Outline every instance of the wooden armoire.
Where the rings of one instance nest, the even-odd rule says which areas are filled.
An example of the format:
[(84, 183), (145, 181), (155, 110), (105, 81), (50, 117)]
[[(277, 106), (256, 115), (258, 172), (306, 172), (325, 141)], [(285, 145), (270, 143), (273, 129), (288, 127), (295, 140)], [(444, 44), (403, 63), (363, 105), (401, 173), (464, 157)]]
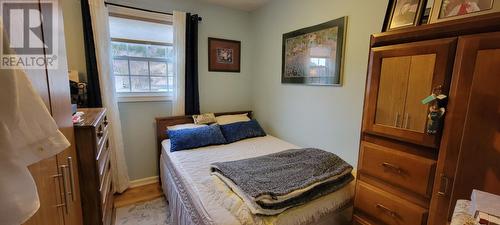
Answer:
[[(423, 225), (446, 225), (451, 218), (457, 199), (469, 199), (473, 188), (500, 195), (500, 13), (481, 16), (403, 29), (372, 35), (365, 98), (353, 220), (354, 224)], [(438, 132), (432, 135), (427, 132), (429, 107), (420, 102), (438, 88), (449, 97), (444, 102), (446, 112)]]
[[(25, 71), (33, 86), (41, 96), (45, 104), (51, 113), (60, 130), (71, 143), (70, 147), (57, 155), (29, 166), (29, 169), (35, 181), (38, 191), (41, 206), (34, 216), (32, 216), (24, 225), (82, 225), (82, 220), (81, 199), (80, 195), (77, 160), (72, 119), (72, 114), (68, 73), (62, 12), (61, 4), (63, 0), (43, 0), (42, 2), (51, 2), (57, 6), (58, 22), (58, 26), (52, 27), (57, 35), (57, 49), (58, 65), (56, 69), (26, 69)], [(51, 32), (48, 30), (49, 25), (44, 23), (48, 22), (43, 20), (41, 32), (46, 33)], [(47, 9), (41, 8), (41, 15), (52, 12), (43, 11)], [(42, 55), (47, 55), (42, 50), (37, 54)], [(45, 38), (48, 35), (41, 35)]]

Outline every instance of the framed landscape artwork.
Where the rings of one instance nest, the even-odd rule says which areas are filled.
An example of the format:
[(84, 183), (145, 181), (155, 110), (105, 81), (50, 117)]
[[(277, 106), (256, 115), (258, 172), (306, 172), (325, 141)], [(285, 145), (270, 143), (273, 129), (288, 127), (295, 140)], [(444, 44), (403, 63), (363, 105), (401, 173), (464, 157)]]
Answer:
[(294, 31), (283, 35), (282, 52), (282, 83), (314, 85), (335, 86), (342, 86), (342, 77), (345, 37), (347, 17), (343, 17), (328, 22)]
[(240, 72), (241, 45), (241, 41), (228, 40), (224, 39), (212, 38), (208, 38), (209, 45), (208, 51), (209, 63), (209, 71), (224, 72)]

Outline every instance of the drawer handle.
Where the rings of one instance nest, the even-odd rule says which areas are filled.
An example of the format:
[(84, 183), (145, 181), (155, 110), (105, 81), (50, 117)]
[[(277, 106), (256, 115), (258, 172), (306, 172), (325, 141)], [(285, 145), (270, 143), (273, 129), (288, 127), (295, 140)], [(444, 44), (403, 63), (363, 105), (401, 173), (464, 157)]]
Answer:
[(409, 126), (409, 121), (410, 117), (408, 113), (404, 116), (406, 117), (402, 120), (406, 121), (404, 123), (404, 127), (405, 129), (409, 129), (408, 124)]
[(400, 115), (398, 111), (395, 117), (394, 126), (394, 127), (398, 127), (398, 125)]
[(392, 170), (395, 171), (400, 174), (404, 172), (403, 171), (399, 166), (386, 162), (382, 163), (381, 165), (384, 167)]
[[(66, 212), (68, 211), (68, 207), (66, 198), (64, 198), (63, 203), (54, 205), (54, 207), (61, 208), (63, 208), (63, 211)], [(59, 182), (60, 182), (60, 178), (64, 176), (62, 173), (58, 173), (58, 174), (52, 176), (52, 178), (53, 178), (58, 181), (58, 185), (59, 187), (61, 186)], [(63, 197), (65, 197), (65, 192), (66, 188), (64, 186), (64, 193), (61, 193), (61, 188), (59, 188), (60, 193), (59, 194)]]
[(63, 180), (63, 185), (62, 183), (63, 189), (63, 199), (64, 203), (62, 205), (66, 206), (65, 207), (65, 213), (68, 214), (69, 212), (68, 208), (69, 204), (69, 199), (68, 195), (70, 194), (67, 189), (68, 185), (69, 185), (68, 182), (67, 178), (68, 174), (68, 166), (66, 165), (61, 165), (60, 168), (61, 172), (61, 176)]
[(396, 218), (399, 217), (397, 213), (398, 212), (396, 212), (393, 210), (381, 204), (377, 204), (376, 207), (382, 210), (392, 217)]
[(71, 195), (72, 202), (76, 201), (75, 200), (76, 195), (75, 188), (75, 177), (73, 169), (73, 162), (72, 157), (67, 157), (67, 161), (68, 165), (67, 164), (69, 171), (70, 182), (71, 192), (70, 191)]
[(440, 190), (438, 191), (438, 195), (441, 196), (446, 196), (448, 193), (450, 179), (446, 176), (443, 173), (441, 176), (441, 181)]

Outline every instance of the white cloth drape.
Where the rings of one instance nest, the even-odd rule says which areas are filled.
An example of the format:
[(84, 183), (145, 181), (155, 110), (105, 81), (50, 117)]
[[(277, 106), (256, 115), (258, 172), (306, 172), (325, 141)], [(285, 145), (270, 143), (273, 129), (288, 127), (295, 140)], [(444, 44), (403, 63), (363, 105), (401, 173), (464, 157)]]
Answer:
[(111, 163), (113, 174), (113, 183), (115, 190), (120, 193), (126, 190), (130, 184), (124, 153), (124, 146), (123, 142), (121, 124), (118, 106), (115, 94), (115, 90), (114, 79), (112, 75), (111, 52), (108, 11), (103, 0), (89, 0), (90, 11), (92, 23), (94, 41), (95, 45), (99, 76), (99, 80), (102, 98), (103, 106), (107, 108), (107, 113), (108, 119), (111, 123), (110, 138), (112, 154), (111, 155)]
[(172, 114), (175, 116), (185, 115), (185, 57), (186, 35), (186, 12), (174, 11), (173, 13), (174, 43), (175, 63), (174, 61), (175, 69), (174, 81), (175, 85), (173, 103), (172, 110)]
[[(9, 69), (1, 68), (0, 74), (0, 116), (0, 224), (11, 225), (24, 223), (28, 219), (37, 211), (40, 205), (36, 185), (27, 167), (32, 164), (55, 155), (71, 145), (59, 130), (43, 101), (33, 87), (25, 72), (20, 69)], [(0, 21), (0, 31), (3, 36), (3, 46), (9, 46), (7, 38)]]

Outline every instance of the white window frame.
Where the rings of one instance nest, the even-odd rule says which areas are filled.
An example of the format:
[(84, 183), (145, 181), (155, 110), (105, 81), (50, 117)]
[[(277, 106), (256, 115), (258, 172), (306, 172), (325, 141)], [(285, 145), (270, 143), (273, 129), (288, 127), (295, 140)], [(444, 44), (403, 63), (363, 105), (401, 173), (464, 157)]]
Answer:
[[(173, 100), (173, 94), (175, 90), (168, 92), (116, 92), (116, 88), (115, 91), (119, 103), (120, 102), (130, 102), (153, 101), (169, 101)], [(126, 60), (130, 63), (130, 61), (139, 61), (152, 62), (167, 62), (167, 60), (162, 60), (157, 58), (143, 57), (115, 56), (111, 56), (113, 60)], [(151, 45), (164, 46), (173, 46), (169, 43), (158, 43), (138, 41), (136, 40), (118, 39), (112, 38), (111, 41), (114, 42), (126, 43), (139, 44)], [(172, 68), (168, 68), (168, 63), (167, 65), (167, 75), (165, 76), (168, 80), (168, 72), (170, 69), (175, 70)], [(148, 77), (164, 77), (162, 76), (157, 76), (149, 74)], [(129, 66), (129, 74), (123, 76), (135, 76), (130, 74), (130, 65)], [(121, 75), (112, 74), (113, 77)]]
[[(148, 22), (156, 22), (161, 23), (172, 24), (173, 18), (171, 15), (168, 15), (150, 12), (146, 12), (115, 6), (108, 6), (109, 14), (111, 16), (118, 17), (122, 17), (130, 19), (147, 21)], [(113, 88), (118, 102), (143, 102), (166, 101), (173, 101), (174, 97), (175, 89), (176, 85), (174, 84), (174, 88), (173, 92), (116, 92), (115, 86)], [(115, 39), (112, 38), (111, 41), (131, 43), (159, 45), (167, 45), (171, 46), (173, 43), (158, 43), (139, 41), (135, 40)], [(114, 79), (115, 74), (110, 74)], [(115, 56), (111, 55), (114, 60)], [(167, 72), (167, 78), (168, 76), (168, 70)]]

